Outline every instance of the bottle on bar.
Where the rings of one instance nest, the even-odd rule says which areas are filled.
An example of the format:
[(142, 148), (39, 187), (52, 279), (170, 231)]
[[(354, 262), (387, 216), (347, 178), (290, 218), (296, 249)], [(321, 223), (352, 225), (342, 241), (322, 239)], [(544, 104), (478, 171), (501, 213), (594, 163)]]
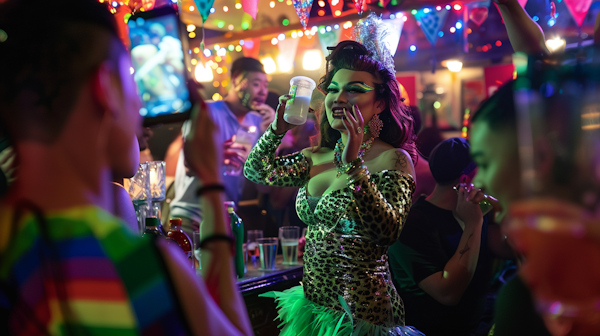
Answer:
[(235, 241), (235, 267), (238, 279), (244, 276), (246, 270), (246, 266), (244, 262), (243, 240), (244, 236), (244, 226), (241, 218), (234, 212), (235, 202), (225, 202), (224, 204), (230, 217), (231, 227), (232, 231)]
[(145, 230), (143, 236), (143, 237), (150, 236), (155, 236), (157, 237), (164, 236), (162, 228), (162, 226), (159, 219), (155, 217), (147, 217), (145, 221)]
[(188, 258), (192, 259), (192, 244), (191, 240), (187, 234), (181, 229), (182, 220), (179, 218), (170, 219), (170, 228), (167, 234), (167, 238), (168, 238), (178, 244), (178, 245), (184, 252)]

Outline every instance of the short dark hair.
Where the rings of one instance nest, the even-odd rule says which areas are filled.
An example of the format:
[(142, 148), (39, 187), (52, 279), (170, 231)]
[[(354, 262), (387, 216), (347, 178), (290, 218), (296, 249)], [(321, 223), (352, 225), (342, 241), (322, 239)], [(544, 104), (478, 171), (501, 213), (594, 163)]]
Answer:
[(234, 61), (231, 68), (231, 79), (234, 79), (243, 74), (249, 72), (255, 72), (266, 73), (263, 64), (258, 60), (254, 58), (248, 57), (242, 57)]
[(12, 138), (31, 139), (47, 142), (52, 142), (58, 137), (71, 112), (83, 85), (99, 65), (108, 60), (117, 70), (118, 58), (126, 49), (118, 37), (118, 31), (114, 17), (109, 11), (106, 4), (101, 4), (96, 0), (62, 0), (60, 5), (48, 0), (8, 0), (0, 5), (0, 28), (5, 32), (7, 37), (4, 42), (0, 42), (0, 122)]

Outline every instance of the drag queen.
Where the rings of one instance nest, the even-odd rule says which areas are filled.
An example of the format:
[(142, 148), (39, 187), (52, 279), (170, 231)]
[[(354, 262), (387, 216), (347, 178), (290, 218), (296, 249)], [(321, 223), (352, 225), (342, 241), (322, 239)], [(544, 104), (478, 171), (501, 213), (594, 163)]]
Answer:
[(355, 28), (355, 41), (341, 41), (327, 58), (327, 72), (321, 79), (318, 87), (326, 96), (320, 117), (320, 145), (285, 157), (275, 157), (275, 153), (285, 133), (294, 126), (285, 122), (283, 116), (288, 95), (281, 97), (277, 118), (252, 150), (245, 165), (244, 174), (253, 182), (274, 186), (293, 186), (301, 188), (297, 197), (296, 206), (299, 216), (308, 226), (304, 256), (304, 271), (302, 285), (282, 292), (270, 292), (265, 295), (276, 299), (283, 328), (281, 335), (421, 335), (404, 324), (404, 306), (392, 283), (387, 261), (387, 248), (398, 238), (411, 205), (412, 193), (415, 187), (413, 160), (415, 153), (411, 121), (407, 108), (403, 103), (391, 55), (378, 40), (382, 20), (373, 14)]

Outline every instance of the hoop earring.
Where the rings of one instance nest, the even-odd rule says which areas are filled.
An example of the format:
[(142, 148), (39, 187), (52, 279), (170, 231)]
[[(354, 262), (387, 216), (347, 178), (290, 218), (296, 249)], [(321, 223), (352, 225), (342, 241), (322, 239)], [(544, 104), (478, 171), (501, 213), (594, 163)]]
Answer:
[(375, 114), (369, 122), (368, 127), (373, 137), (378, 138), (383, 127), (383, 123), (378, 114)]

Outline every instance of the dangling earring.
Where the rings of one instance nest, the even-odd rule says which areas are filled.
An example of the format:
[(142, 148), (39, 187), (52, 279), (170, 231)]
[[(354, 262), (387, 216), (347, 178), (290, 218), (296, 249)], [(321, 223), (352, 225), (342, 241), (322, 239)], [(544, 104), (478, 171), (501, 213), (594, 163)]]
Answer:
[(383, 127), (383, 123), (378, 114), (375, 114), (369, 122), (368, 125), (369, 131), (370, 129), (371, 134), (374, 138), (378, 138)]

